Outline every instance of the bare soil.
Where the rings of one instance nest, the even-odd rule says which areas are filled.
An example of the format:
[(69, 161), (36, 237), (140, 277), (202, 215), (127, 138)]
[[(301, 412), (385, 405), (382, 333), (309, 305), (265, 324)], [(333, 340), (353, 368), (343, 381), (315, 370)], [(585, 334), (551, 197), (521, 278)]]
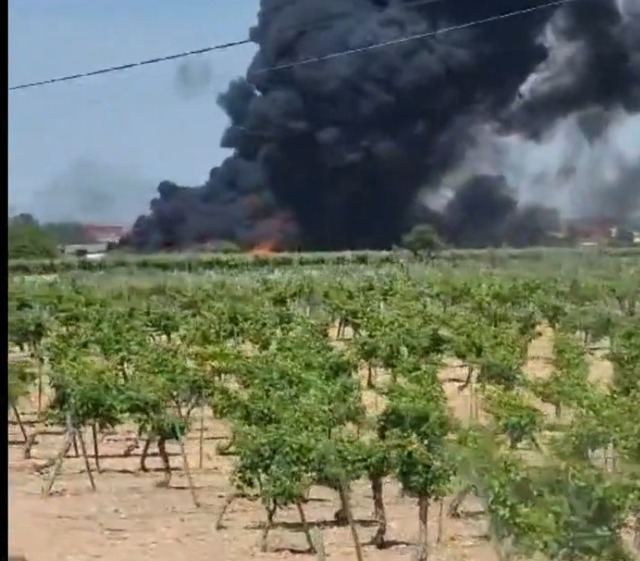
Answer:
[[(23, 555), (30, 561), (128, 561), (132, 560), (175, 561), (180, 558), (195, 561), (244, 561), (250, 557), (268, 561), (316, 559), (308, 551), (295, 508), (277, 513), (275, 526), (269, 537), (269, 552), (260, 552), (259, 543), (264, 512), (259, 502), (239, 498), (226, 513), (223, 530), (215, 530), (215, 521), (231, 489), (228, 481), (233, 459), (216, 453), (216, 444), (224, 443), (229, 432), (223, 423), (205, 414), (204, 467), (199, 469), (199, 421), (198, 416), (187, 442), (187, 453), (201, 507), (194, 507), (185, 475), (178, 445), (170, 442), (167, 446), (174, 471), (170, 488), (159, 488), (155, 484), (162, 480), (161, 464), (154, 444), (147, 465), (151, 471), (142, 474), (139, 467), (142, 444), (127, 458), (122, 453), (135, 438), (131, 428), (123, 427), (114, 435), (104, 436), (100, 449), (102, 473), (95, 474), (97, 491), (92, 492), (82, 458), (76, 458), (72, 447), (50, 497), (42, 498), (41, 491), (50, 471), (39, 473), (35, 470), (58, 452), (64, 438), (60, 429), (50, 428), (55, 434), (40, 436), (29, 460), (23, 458), (22, 438), (18, 426), (11, 421), (9, 429), (9, 499), (9, 546), (11, 555)], [(493, 561), (498, 559), (486, 535), (486, 520), (472, 497), (465, 503), (462, 519), (447, 518), (445, 501), (441, 536), (438, 544), (438, 505), (432, 505), (430, 519), (431, 559), (435, 561)], [(365, 544), (364, 553), (366, 561), (412, 559), (418, 532), (418, 509), (416, 500), (402, 496), (396, 482), (388, 481), (384, 489), (390, 547), (382, 551)], [(352, 540), (348, 528), (334, 526), (333, 516), (338, 507), (338, 498), (333, 491), (323, 488), (314, 488), (305, 510), (308, 521), (320, 530), (328, 559), (339, 561), (355, 559)], [(356, 483), (352, 495), (353, 509), (361, 541), (366, 544), (375, 532), (371, 492), (366, 481)], [(468, 417), (469, 393), (458, 391), (458, 383), (448, 382), (445, 387), (452, 409), (461, 418)], [(533, 343), (530, 370), (539, 374), (549, 368), (550, 342), (542, 340)], [(35, 419), (34, 399), (21, 405), (20, 410), (26, 421)], [(442, 372), (443, 378), (464, 376), (464, 371), (454, 366)], [(85, 436), (90, 455), (92, 451), (91, 434), (87, 429)], [(36, 425), (28, 424), (27, 432), (35, 431)], [(374, 394), (364, 398), (375, 400)]]
[[(305, 552), (307, 547), (295, 508), (277, 514), (275, 527), (269, 537), (269, 553), (259, 552), (259, 542), (264, 512), (259, 502), (241, 498), (234, 502), (224, 518), (224, 528), (216, 531), (215, 522), (230, 490), (228, 479), (234, 458), (217, 455), (215, 446), (227, 432), (219, 421), (209, 418), (205, 422), (204, 469), (198, 469), (199, 454), (198, 433), (191, 434), (186, 447), (201, 507), (196, 509), (192, 501), (177, 444), (167, 445), (174, 471), (170, 488), (156, 488), (163, 475), (157, 453), (148, 459), (149, 474), (140, 472), (140, 447), (129, 457), (121, 457), (133, 434), (120, 431), (100, 444), (102, 474), (95, 474), (97, 491), (92, 492), (82, 458), (76, 458), (72, 447), (50, 497), (44, 499), (40, 493), (49, 473), (37, 474), (34, 469), (56, 454), (62, 444), (63, 434), (40, 436), (30, 460), (23, 460), (22, 445), (10, 445), (9, 478), (9, 547), (12, 555), (22, 554), (30, 561), (86, 561), (100, 559), (118, 561), (140, 560), (173, 561), (177, 559), (242, 561), (254, 557), (266, 560), (297, 559), (315, 559), (313, 555)], [(430, 529), (434, 544), (433, 560), (495, 560), (491, 546), (484, 537), (485, 527), (477, 505), (471, 499), (467, 506), (468, 517), (458, 520), (444, 519), (441, 543), (436, 545), (438, 529), (438, 505), (433, 506)], [(389, 520), (388, 538), (393, 544), (382, 552), (371, 546), (364, 547), (366, 560), (411, 559), (418, 526), (416, 500), (401, 497), (399, 487), (391, 481), (384, 487)], [(338, 497), (329, 489), (315, 488), (304, 510), (309, 522), (321, 531), (328, 558), (340, 561), (355, 558), (350, 532), (332, 523), (334, 513), (338, 508)], [(375, 532), (371, 494), (367, 482), (357, 482), (351, 500), (361, 540), (365, 544)], [(19, 441), (21, 437), (18, 426), (10, 424), (10, 441)], [(88, 430), (85, 435), (88, 446), (91, 439)]]

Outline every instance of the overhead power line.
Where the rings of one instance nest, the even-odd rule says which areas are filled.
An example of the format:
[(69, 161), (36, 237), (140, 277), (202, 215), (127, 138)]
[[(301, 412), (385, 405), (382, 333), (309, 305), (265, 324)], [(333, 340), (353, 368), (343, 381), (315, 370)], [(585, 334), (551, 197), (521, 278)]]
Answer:
[[(235, 41), (183, 52), (171, 55), (153, 58), (137, 62), (111, 66), (97, 70), (73, 74), (55, 78), (47, 79), (26, 83), (11, 87), (9, 87), (9, 91), (24, 89), (41, 86), (114, 72), (126, 70), (136, 67), (154, 64), (206, 53), (218, 50), (223, 50), (247, 44), (252, 42), (249, 38)], [(317, 29), (333, 22), (338, 19), (348, 14), (348, 12), (342, 12), (313, 20), (307, 23), (303, 26), (292, 26), (284, 27), (283, 30), (287, 30), (292, 29), (301, 31), (305, 31)], [(415, 0), (405, 5), (407, 7), (413, 7), (444, 2), (448, 0)]]
[(169, 55), (126, 64), (108, 67), (92, 71), (80, 73), (22, 84), (8, 88), (10, 91), (24, 89), (51, 84), (59, 82), (69, 81), (92, 76), (126, 70), (136, 67), (153, 64), (206, 53), (218, 50), (222, 50), (247, 44), (251, 42), (248, 38), (243, 40), (235, 41)]
[[(262, 68), (254, 71), (255, 74), (288, 69), (313, 63), (321, 62), (353, 55), (372, 50), (389, 47), (491, 23), (527, 14), (560, 5), (578, 1), (579, 0), (555, 0), (532, 7), (443, 28), (433, 31), (406, 36), (357, 48), (334, 52), (329, 54)], [(42, 86), (131, 69), (136, 67), (155, 64), (219, 50), (224, 50), (251, 43), (249, 38), (164, 56), (120, 65), (112, 66), (96, 70), (68, 75), (60, 77), (31, 82), (9, 87), (9, 91), (19, 90)], [(441, 2), (445, 0), (418, 0), (408, 4), (408, 7)], [(305, 27), (299, 30), (304, 31)]]
[(527, 14), (560, 5), (578, 1), (579, 0), (556, 0), (528, 8), (489, 17), (428, 32), (416, 34), (356, 48), (336, 52), (316, 57), (312, 57), (292, 62), (267, 67), (254, 71), (255, 74), (288, 69), (299, 66), (336, 59), (372, 50), (403, 44), (410, 42), (440, 35), (451, 32), (462, 30)]

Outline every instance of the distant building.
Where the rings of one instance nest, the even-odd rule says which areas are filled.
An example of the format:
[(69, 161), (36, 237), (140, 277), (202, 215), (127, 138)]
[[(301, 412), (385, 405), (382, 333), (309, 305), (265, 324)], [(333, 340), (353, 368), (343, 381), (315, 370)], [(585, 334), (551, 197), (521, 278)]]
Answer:
[(566, 236), (574, 240), (580, 245), (584, 247), (607, 245), (617, 235), (617, 228), (615, 224), (607, 220), (587, 218), (589, 219), (583, 219), (575, 220), (569, 223), (567, 229)]
[(64, 246), (64, 254), (74, 256), (90, 256), (105, 253), (108, 247), (108, 242), (103, 242), (101, 243), (73, 244)]
[(83, 225), (85, 242), (87, 243), (66, 245), (64, 248), (64, 254), (69, 255), (85, 257), (89, 259), (99, 259), (103, 257), (110, 244), (117, 243), (126, 232), (122, 226), (97, 225)]

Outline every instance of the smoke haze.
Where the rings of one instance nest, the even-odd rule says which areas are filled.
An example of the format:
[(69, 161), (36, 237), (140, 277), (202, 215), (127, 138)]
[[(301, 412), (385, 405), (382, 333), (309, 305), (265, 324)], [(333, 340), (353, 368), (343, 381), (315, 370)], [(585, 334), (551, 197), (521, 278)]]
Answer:
[(213, 70), (209, 60), (198, 58), (193, 60), (187, 59), (178, 66), (175, 82), (178, 93), (184, 97), (189, 98), (206, 93), (208, 91), (213, 79)]
[(153, 182), (138, 175), (134, 169), (113, 166), (87, 159), (81, 159), (72, 164), (68, 170), (51, 180), (42, 190), (35, 194), (27, 208), (42, 222), (66, 222), (73, 221), (128, 225), (132, 224), (138, 214), (148, 207), (148, 202), (153, 193)]

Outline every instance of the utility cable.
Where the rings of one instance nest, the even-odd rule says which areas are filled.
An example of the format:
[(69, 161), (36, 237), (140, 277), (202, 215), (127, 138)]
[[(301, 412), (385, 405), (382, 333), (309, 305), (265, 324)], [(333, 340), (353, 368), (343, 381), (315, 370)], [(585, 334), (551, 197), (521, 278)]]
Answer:
[[(531, 13), (537, 11), (573, 2), (579, 0), (556, 0), (532, 7), (443, 28), (433, 31), (406, 36), (365, 46), (331, 53), (324, 55), (267, 67), (255, 70), (253, 74), (260, 74), (268, 72), (289, 69), (299, 66), (322, 62), (353, 55), (372, 50), (394, 46), (491, 23)], [(251, 39), (246, 39), (234, 41), (160, 57), (119, 65), (112, 66), (96, 70), (31, 82), (9, 87), (9, 91), (13, 91), (42, 86), (131, 69), (137, 67), (159, 63), (220, 50), (224, 50), (252, 43)], [(408, 7), (439, 3), (447, 0), (417, 0), (404, 5)], [(316, 26), (333, 20), (325, 18), (316, 22)], [(299, 30), (304, 31), (305, 27)], [(340, 16), (336, 15), (334, 19)]]
[(154, 58), (132, 63), (108, 67), (97, 70), (43, 80), (18, 85), (9, 88), (9, 91), (24, 89), (56, 83), (74, 80), (87, 77), (119, 71), (127, 70), (136, 67), (154, 64), (161, 62), (197, 55), (214, 51), (227, 49), (250, 43), (252, 42), (248, 39), (235, 41), (183, 52), (171, 55)]
[(541, 10), (577, 1), (579, 0), (555, 0), (537, 6), (477, 20), (443, 28), (433, 31), (406, 36), (386, 41), (365, 46), (331, 53), (316, 57), (311, 57), (293, 62), (276, 65), (255, 70), (253, 74), (259, 74), (274, 71), (289, 69), (300, 66), (314, 63), (327, 61), (369, 51), (407, 43), (418, 40), (424, 39), (495, 22), (518, 16), (529, 14)]

